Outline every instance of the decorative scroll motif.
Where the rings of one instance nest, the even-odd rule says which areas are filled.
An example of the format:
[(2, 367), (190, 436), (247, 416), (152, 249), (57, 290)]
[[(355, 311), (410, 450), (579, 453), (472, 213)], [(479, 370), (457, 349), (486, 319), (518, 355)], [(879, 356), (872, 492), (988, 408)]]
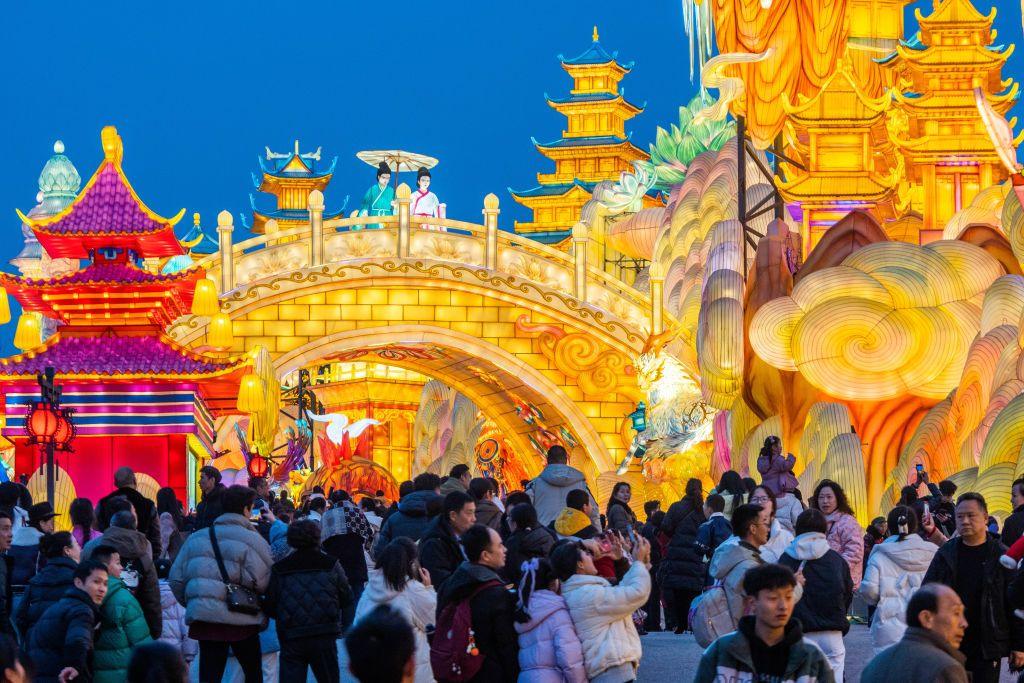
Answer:
[(372, 354), (384, 360), (396, 361), (415, 360), (424, 360), (429, 361), (449, 358), (447, 351), (439, 347), (415, 347), (403, 345), (394, 345), (390, 344), (381, 347), (359, 348), (347, 351), (331, 356), (331, 360), (343, 362), (354, 361)]
[(552, 361), (559, 371), (576, 380), (581, 390), (587, 395), (600, 396), (618, 392), (632, 399), (640, 395), (636, 388), (620, 382), (620, 377), (635, 376), (635, 369), (624, 354), (606, 347), (591, 335), (578, 332), (570, 333), (555, 325), (531, 323), (529, 316), (523, 315), (516, 320), (515, 327), (518, 332), (539, 338), (542, 354)]

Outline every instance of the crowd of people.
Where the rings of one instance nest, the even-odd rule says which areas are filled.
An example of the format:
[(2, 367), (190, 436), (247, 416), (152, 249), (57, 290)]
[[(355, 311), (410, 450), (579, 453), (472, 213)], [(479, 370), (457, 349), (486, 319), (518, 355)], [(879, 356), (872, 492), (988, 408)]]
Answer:
[(933, 484), (922, 469), (887, 515), (862, 530), (842, 486), (828, 478), (818, 482), (805, 502), (792, 471), (795, 461), (776, 436), (767, 438), (756, 465), (761, 482), (727, 470), (707, 496), (699, 479), (688, 480), (682, 497), (663, 511), (659, 500), (644, 503), (644, 521), (635, 515), (629, 483), (615, 483), (603, 510), (563, 448), (552, 447), (541, 475), (510, 493), (458, 464), (444, 477), (426, 472), (400, 485), (399, 500), (313, 488), (297, 502), (262, 479), (225, 487), (216, 467), (200, 469), (202, 499), (190, 513), (169, 487), (150, 500), (140, 492), (131, 468), (116, 471), (113, 492), (96, 502), (76, 498), (62, 523), (49, 503), (33, 503), (24, 485), (0, 483), (0, 675), (4, 681), (247, 681), (340, 681), (338, 640), (344, 638), (351, 674), (364, 683), (494, 682), (553, 683), (624, 683), (637, 679), (644, 635), (651, 631), (690, 632), (704, 649), (694, 681), (843, 681), (854, 595), (868, 605), (874, 657), (862, 672), (862, 681), (998, 681), (1004, 658), (1012, 670), (1024, 669), (1024, 574), (1016, 571), (1024, 549), (1024, 479), (1012, 483), (1013, 512), (1003, 523), (1001, 536), (982, 496), (945, 481)]

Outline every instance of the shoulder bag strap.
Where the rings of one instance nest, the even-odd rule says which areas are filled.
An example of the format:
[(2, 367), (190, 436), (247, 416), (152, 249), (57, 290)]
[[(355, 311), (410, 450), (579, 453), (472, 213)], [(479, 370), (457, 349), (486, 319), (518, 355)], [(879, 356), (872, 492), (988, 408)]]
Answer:
[(209, 528), (209, 535), (216, 562), (224, 584), (227, 585), (231, 583), (229, 579), (219, 546), (218, 542), (215, 535), (214, 527), (212, 524)]

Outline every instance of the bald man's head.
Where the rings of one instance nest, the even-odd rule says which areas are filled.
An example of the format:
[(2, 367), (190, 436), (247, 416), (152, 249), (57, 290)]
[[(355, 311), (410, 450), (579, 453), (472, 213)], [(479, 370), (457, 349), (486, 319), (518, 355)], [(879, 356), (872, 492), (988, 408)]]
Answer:
[(963, 637), (967, 624), (964, 613), (964, 606), (960, 597), (953, 589), (943, 584), (930, 583), (923, 586), (914, 593), (908, 602), (906, 620), (908, 626), (926, 629), (938, 635), (948, 642), (954, 649), (958, 648)]

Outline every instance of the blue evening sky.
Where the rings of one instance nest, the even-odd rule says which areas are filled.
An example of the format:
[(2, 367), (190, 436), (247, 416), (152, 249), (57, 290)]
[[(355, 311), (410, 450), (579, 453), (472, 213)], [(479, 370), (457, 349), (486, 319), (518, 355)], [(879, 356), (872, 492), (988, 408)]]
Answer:
[[(362, 149), (399, 148), (439, 157), (432, 185), (453, 218), (479, 222), (483, 196), (493, 191), (501, 198), (501, 226), (530, 217), (505, 191), (535, 186), (535, 174), (551, 167), (531, 146), (531, 135), (544, 142), (559, 137), (564, 119), (545, 104), (542, 94), (563, 95), (571, 83), (555, 55), (573, 56), (589, 47), (592, 25), (598, 24), (602, 46), (638, 63), (623, 83), (628, 98), (648, 108), (632, 122), (633, 140), (645, 150), (658, 127), (677, 122), (677, 108), (694, 94), (679, 0), (621, 0), (486, 2), (335, 1), (257, 2), (5, 2), (4, 40), (0, 42), (0, 83), (5, 94), (3, 155), (5, 172), (0, 186), (1, 268), (22, 246), (15, 206), (26, 211), (33, 206), (38, 174), (59, 137), (85, 181), (101, 159), (99, 130), (116, 124), (125, 144), (125, 170), (142, 198), (157, 212), (169, 216), (181, 209), (200, 212), (207, 227), (221, 209), (249, 213), (250, 174), (265, 146), (287, 152), (298, 137), (304, 152), (322, 145), (325, 157), (340, 157), (326, 200), (329, 210), (351, 194), (350, 209), (373, 180), (373, 170), (353, 156)], [(997, 3), (1000, 42), (1021, 42), (1020, 4), (1006, 0), (975, 0), (982, 12)], [(12, 353), (13, 323), (0, 328), (0, 354)], [(1006, 75), (1024, 81), (1024, 56), (1016, 55)]]

